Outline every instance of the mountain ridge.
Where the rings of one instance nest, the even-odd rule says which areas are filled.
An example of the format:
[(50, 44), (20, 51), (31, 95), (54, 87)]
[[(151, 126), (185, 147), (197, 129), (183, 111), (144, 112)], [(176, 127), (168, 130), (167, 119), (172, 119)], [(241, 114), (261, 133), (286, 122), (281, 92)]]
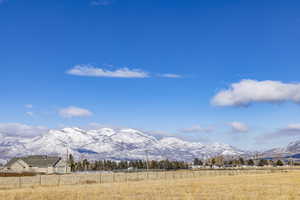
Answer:
[(158, 139), (144, 132), (135, 129), (127, 128), (103, 128), (92, 130), (85, 130), (75, 127), (69, 127), (58, 130), (52, 129), (42, 135), (31, 138), (27, 138), (8, 136), (0, 133), (1, 140), (0, 145), (0, 159), (7, 160), (13, 157), (35, 154), (41, 154), (65, 156), (67, 151), (72, 154), (78, 159), (84, 158), (93, 159), (133, 160), (140, 159), (145, 159), (147, 155), (149, 159), (158, 160), (165, 159), (176, 160), (191, 161), (195, 158), (199, 158), (203, 159), (219, 155), (230, 156), (241, 156), (247, 154), (247, 151), (240, 150), (229, 145), (216, 143), (212, 144), (203, 144), (199, 142), (190, 142), (174, 137), (165, 137)]
[(295, 141), (291, 142), (286, 146), (284, 147), (275, 148), (262, 152), (261, 156), (266, 157), (283, 157), (290, 156), (294, 154), (299, 154), (300, 152), (300, 140)]

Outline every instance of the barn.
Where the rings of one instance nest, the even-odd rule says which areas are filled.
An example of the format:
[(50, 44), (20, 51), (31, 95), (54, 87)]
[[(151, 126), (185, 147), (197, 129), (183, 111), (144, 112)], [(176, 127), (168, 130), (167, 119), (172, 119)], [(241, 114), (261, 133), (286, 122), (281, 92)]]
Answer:
[(32, 155), (34, 156), (20, 157), (13, 158), (7, 162), (3, 169), (4, 171), (21, 173), (23, 172), (44, 173), (48, 174), (59, 173), (63, 174), (64, 173), (70, 173), (70, 168), (65, 160), (64, 160), (60, 157), (55, 156), (37, 155)]

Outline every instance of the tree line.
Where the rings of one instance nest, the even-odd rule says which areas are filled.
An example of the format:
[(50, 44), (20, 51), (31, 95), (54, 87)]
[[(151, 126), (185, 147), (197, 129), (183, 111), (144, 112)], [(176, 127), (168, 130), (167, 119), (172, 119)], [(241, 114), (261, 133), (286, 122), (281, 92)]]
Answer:
[[(122, 161), (104, 160), (90, 161), (86, 159), (79, 161), (75, 161), (75, 160), (71, 153), (69, 156), (68, 162), (72, 172), (81, 171), (101, 171), (134, 170), (169, 170), (188, 169), (191, 163), (180, 161), (162, 160), (158, 161), (154, 160), (149, 161), (141, 160)], [(281, 160), (272, 161), (274, 160), (261, 159), (257, 160), (251, 159), (245, 159), (241, 157), (238, 158), (226, 159), (222, 156), (218, 156), (203, 160), (195, 158), (192, 164), (198, 166), (215, 167), (213, 166), (222, 167), (228, 167), (251, 166), (282, 166), (286, 164), (290, 165), (294, 165), (298, 164), (291, 161), (290, 159), (287, 163)]]
[(203, 160), (196, 158), (194, 159), (193, 164), (199, 166), (208, 166), (229, 167), (248, 166), (282, 166), (286, 164), (291, 165), (295, 165), (297, 163), (292, 162), (292, 160), (290, 160), (286, 163), (284, 161), (280, 160), (273, 161), (275, 160), (261, 159), (257, 160), (251, 159), (245, 159), (241, 157), (238, 158), (226, 159), (222, 156), (218, 156), (216, 157), (211, 158), (204, 160)]
[(89, 161), (85, 159), (81, 161), (75, 161), (74, 157), (71, 155), (69, 155), (69, 159), (68, 161), (72, 172), (81, 171), (103, 171), (124, 170), (148, 170), (146, 169), (155, 170), (171, 170), (186, 169), (189, 167), (189, 163), (182, 161), (178, 161), (162, 160), (158, 161), (154, 160), (148, 161), (143, 160), (121, 161), (103, 160), (93, 161)]

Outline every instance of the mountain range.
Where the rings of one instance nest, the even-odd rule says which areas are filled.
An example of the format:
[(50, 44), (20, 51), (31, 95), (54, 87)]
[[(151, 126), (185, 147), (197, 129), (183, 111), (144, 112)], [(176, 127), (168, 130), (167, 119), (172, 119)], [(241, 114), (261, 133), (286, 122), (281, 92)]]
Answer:
[(247, 154), (248, 152), (240, 150), (229, 145), (217, 143), (209, 144), (204, 144), (197, 142), (188, 142), (175, 137), (166, 137), (158, 139), (141, 131), (133, 129), (126, 129), (104, 128), (93, 130), (85, 130), (78, 128), (65, 128), (60, 130), (50, 130), (42, 135), (31, 138), (27, 138), (8, 136), (0, 133), (0, 160), (3, 162), (13, 157), (28, 155), (57, 155), (64, 156), (70, 153), (77, 159), (103, 159), (124, 160), (149, 159), (159, 160), (164, 159), (176, 160), (191, 161), (195, 158), (201, 158), (203, 159), (218, 155), (231, 156), (241, 156)]
[[(54, 129), (35, 137), (31, 138), (16, 136), (9, 136), (0, 133), (0, 162), (5, 163), (9, 158), (28, 155), (55, 155), (64, 156), (71, 154), (78, 159), (90, 159), (133, 160), (142, 159), (159, 160), (163, 159), (191, 161), (195, 158), (205, 159), (211, 157), (220, 155), (232, 157), (243, 156), (248, 157), (256, 153), (238, 149), (229, 145), (217, 143), (209, 144), (203, 144), (199, 142), (190, 142), (174, 137), (166, 137), (158, 139), (144, 132), (134, 129), (126, 128), (122, 129), (112, 128), (103, 128), (95, 130), (85, 130), (78, 128), (66, 128), (59, 130)], [(290, 156), (294, 154), (300, 153), (300, 141), (290, 143), (287, 147), (270, 149), (270, 150), (258, 153), (264, 157), (279, 157)]]

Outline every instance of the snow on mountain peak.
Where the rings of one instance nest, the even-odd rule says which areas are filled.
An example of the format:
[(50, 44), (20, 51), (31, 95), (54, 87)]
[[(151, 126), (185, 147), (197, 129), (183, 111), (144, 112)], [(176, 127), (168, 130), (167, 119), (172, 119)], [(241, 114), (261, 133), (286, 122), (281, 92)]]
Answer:
[(185, 141), (175, 137), (165, 137), (160, 140), (160, 143), (165, 146), (175, 146), (173, 147), (180, 146), (190, 147), (193, 146), (197, 146), (199, 147), (203, 145), (200, 143), (191, 142)]
[(46, 154), (65, 155), (67, 148), (75, 157), (79, 158), (83, 156), (86, 158), (95, 159), (145, 159), (145, 152), (148, 152), (151, 159), (164, 159), (183, 160), (190, 161), (195, 158), (202, 158), (217, 155), (228, 154), (233, 155), (242, 154), (243, 152), (235, 149), (228, 145), (218, 144), (208, 145), (204, 145), (200, 143), (185, 141), (175, 137), (167, 137), (159, 140), (139, 130), (127, 128), (118, 129), (114, 128), (102, 128), (95, 130), (85, 130), (75, 127), (70, 128), (64, 128), (60, 130), (49, 130), (47, 133), (37, 137), (29, 139), (15, 139), (13, 137), (2, 142), (0, 142), (0, 152), (2, 152), (0, 159), (7, 159), (15, 156), (35, 154)]

